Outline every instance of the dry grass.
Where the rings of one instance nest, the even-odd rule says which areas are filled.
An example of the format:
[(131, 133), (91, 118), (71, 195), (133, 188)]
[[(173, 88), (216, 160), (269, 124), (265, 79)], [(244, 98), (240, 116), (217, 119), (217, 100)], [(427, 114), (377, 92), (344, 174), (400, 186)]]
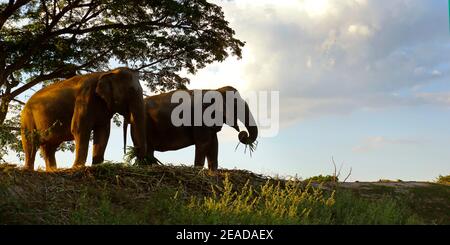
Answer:
[(139, 209), (144, 207), (146, 202), (154, 195), (158, 195), (161, 190), (166, 190), (170, 193), (174, 190), (182, 190), (185, 200), (193, 196), (202, 197), (211, 193), (212, 188), (218, 191), (223, 190), (222, 183), (227, 174), (237, 189), (243, 187), (247, 181), (254, 185), (259, 185), (273, 179), (242, 170), (220, 170), (214, 174), (207, 170), (184, 166), (165, 166), (157, 165), (137, 167), (133, 166), (125, 166), (121, 164), (102, 164), (97, 166), (78, 169), (64, 169), (49, 173), (42, 171), (24, 171), (12, 165), (0, 164), (0, 223), (51, 223), (66, 224), (73, 223), (73, 211), (83, 208), (79, 205), (92, 205), (92, 203), (83, 203), (84, 199), (95, 199), (88, 202), (98, 202), (105, 197), (117, 206), (127, 209)]
[[(232, 170), (222, 169), (216, 172), (185, 166), (152, 165), (139, 167), (125, 164), (106, 164), (78, 169), (64, 169), (49, 173), (41, 171), (25, 171), (12, 165), (2, 164), (0, 168), (0, 224), (310, 224), (398, 224), (421, 223), (423, 217), (427, 217), (430, 223), (449, 223), (444, 214), (448, 211), (448, 205), (438, 200), (445, 200), (450, 189), (444, 185), (438, 185), (432, 189), (421, 189), (411, 198), (410, 191), (399, 193), (385, 189), (378, 190), (372, 185), (369, 189), (359, 188), (355, 190), (343, 185), (326, 183), (318, 184), (296, 180), (284, 180), (256, 174), (245, 170)], [(436, 203), (427, 203), (433, 213), (417, 211), (421, 217), (417, 217), (408, 211), (418, 205), (418, 201), (432, 200), (435, 196)], [(420, 198), (427, 193), (427, 198)]]
[[(243, 170), (233, 170), (221, 169), (216, 172), (211, 172), (208, 170), (185, 166), (158, 165), (142, 166), (125, 166), (121, 164), (103, 164), (96, 166), (77, 169), (61, 169), (57, 171), (49, 173), (42, 171), (23, 171), (14, 165), (4, 164), (0, 164), (0, 177), (3, 181), (8, 181), (11, 186), (17, 186), (17, 188), (27, 188), (27, 186), (33, 189), (26, 192), (30, 194), (37, 191), (40, 192), (39, 188), (57, 188), (54, 186), (62, 186), (69, 181), (76, 185), (82, 186), (86, 185), (95, 186), (106, 184), (114, 185), (118, 188), (129, 188), (139, 192), (146, 190), (154, 190), (162, 186), (173, 188), (178, 188), (181, 186), (191, 194), (203, 194), (211, 192), (211, 186), (219, 188), (226, 174), (237, 188), (243, 187), (249, 179), (251, 185), (260, 185), (269, 180), (275, 181), (275, 179)], [(40, 186), (35, 186), (34, 183), (40, 183)]]

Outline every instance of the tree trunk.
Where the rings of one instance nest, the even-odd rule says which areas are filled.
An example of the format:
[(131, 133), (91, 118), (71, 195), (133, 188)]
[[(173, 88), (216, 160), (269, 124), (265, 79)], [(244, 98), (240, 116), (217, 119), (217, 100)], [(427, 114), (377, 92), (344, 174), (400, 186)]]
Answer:
[(2, 97), (0, 103), (0, 126), (2, 126), (6, 118), (7, 112), (8, 114), (8, 109), (10, 101), (8, 97)]
[(6, 78), (6, 76), (3, 71), (0, 78), (1, 83), (4, 87), (3, 94), (0, 95), (0, 126), (3, 126), (5, 120), (8, 112), (10, 102), (15, 97), (11, 97), (11, 91), (12, 87), (17, 85), (18, 83), (16, 80), (14, 85), (10, 84)]

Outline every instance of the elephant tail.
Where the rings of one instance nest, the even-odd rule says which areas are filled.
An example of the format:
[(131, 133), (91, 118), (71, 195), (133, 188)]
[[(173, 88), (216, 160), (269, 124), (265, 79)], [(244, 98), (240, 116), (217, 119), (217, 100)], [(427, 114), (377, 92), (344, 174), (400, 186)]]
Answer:
[(127, 116), (124, 117), (123, 128), (123, 146), (124, 154), (126, 154), (127, 140), (127, 130), (129, 122), (129, 117)]
[(21, 113), (21, 134), (22, 140), (31, 141), (35, 140), (36, 137), (34, 137), (36, 133), (36, 126), (33, 114), (29, 109), (25, 107)]

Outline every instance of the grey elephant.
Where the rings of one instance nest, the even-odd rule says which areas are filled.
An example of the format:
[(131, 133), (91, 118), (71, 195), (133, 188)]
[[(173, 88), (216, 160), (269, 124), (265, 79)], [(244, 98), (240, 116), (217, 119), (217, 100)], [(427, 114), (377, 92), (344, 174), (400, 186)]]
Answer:
[[(203, 167), (207, 158), (208, 162), (208, 168), (211, 170), (217, 170), (218, 166), (218, 141), (217, 134), (221, 129), (225, 122), (234, 129), (239, 132), (238, 137), (239, 141), (244, 144), (249, 145), (253, 144), (256, 140), (258, 135), (258, 129), (252, 114), (249, 109), (248, 105), (240, 96), (237, 90), (231, 86), (227, 86), (214, 90), (201, 90), (202, 96), (209, 91), (214, 91), (218, 92), (224, 101), (223, 106), (219, 111), (223, 115), (217, 115), (223, 117), (222, 123), (215, 125), (205, 126), (207, 125), (195, 126), (193, 122), (189, 125), (176, 126), (172, 123), (171, 118), (172, 114), (181, 103), (171, 103), (173, 95), (177, 92), (183, 91), (187, 93), (193, 102), (190, 106), (192, 107), (191, 112), (194, 113), (194, 107), (199, 105), (203, 112), (213, 103), (205, 103), (201, 100), (195, 103), (194, 94), (194, 90), (177, 90), (145, 98), (147, 145), (147, 152), (146, 156), (150, 159), (154, 159), (154, 151), (158, 151), (162, 152), (176, 150), (195, 145), (195, 158), (194, 165), (197, 167)], [(234, 100), (226, 100), (226, 92), (232, 92), (238, 96)], [(240, 131), (237, 120), (242, 121), (248, 132)], [(227, 115), (226, 106), (233, 106), (234, 115)], [(127, 132), (127, 121), (123, 123), (124, 139)], [(243, 105), (243, 112), (238, 116), (238, 104)], [(132, 127), (131, 132), (133, 139), (136, 134)], [(190, 120), (194, 119), (193, 113)], [(124, 144), (126, 147), (126, 140)]]
[(45, 160), (47, 172), (56, 169), (55, 151), (62, 142), (75, 140), (76, 156), (73, 166), (78, 167), (85, 165), (91, 132), (93, 131), (93, 155), (92, 164), (102, 163), (110, 132), (110, 121), (114, 113), (119, 113), (130, 119), (132, 128), (136, 135), (133, 139), (133, 143), (138, 150), (138, 157), (143, 158), (146, 152), (146, 142), (144, 104), (142, 88), (139, 81), (139, 72), (126, 68), (118, 68), (111, 71), (80, 75), (52, 84), (36, 92), (26, 103), (21, 113), (21, 135), (23, 148), (25, 152), (25, 169), (33, 170), (36, 152), (39, 146)]

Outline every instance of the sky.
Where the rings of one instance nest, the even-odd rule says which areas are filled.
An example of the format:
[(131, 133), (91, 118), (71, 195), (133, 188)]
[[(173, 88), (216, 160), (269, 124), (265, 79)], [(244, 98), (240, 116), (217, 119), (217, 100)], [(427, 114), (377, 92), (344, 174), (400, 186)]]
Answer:
[[(219, 135), (219, 167), (245, 169), (268, 175), (307, 177), (320, 174), (332, 174), (334, 169), (332, 162), (332, 157), (338, 166), (342, 165), (342, 177), (352, 170), (349, 180), (374, 181), (381, 179), (421, 180), (430, 181), (441, 175), (450, 174), (450, 37), (448, 1), (440, 0), (239, 0), (232, 1), (217, 0), (213, 2), (223, 7), (225, 17), (236, 32), (236, 37), (246, 42), (241, 60), (231, 57), (224, 62), (211, 64), (194, 75), (189, 75), (191, 82), (188, 88), (216, 88), (226, 85), (233, 85), (244, 95), (254, 91), (279, 91), (279, 131), (275, 136), (258, 138), (258, 147), (252, 156), (245, 154), (242, 146), (235, 151), (235, 147), (238, 142), (237, 133), (225, 125)], [(193, 165), (194, 146), (177, 151), (156, 153), (156, 157), (165, 163)], [(113, 127), (105, 158), (114, 161), (121, 161), (123, 156), (121, 129)], [(74, 157), (72, 153), (57, 153), (58, 167), (70, 167)], [(43, 161), (39, 158), (36, 165), (44, 166)]]

